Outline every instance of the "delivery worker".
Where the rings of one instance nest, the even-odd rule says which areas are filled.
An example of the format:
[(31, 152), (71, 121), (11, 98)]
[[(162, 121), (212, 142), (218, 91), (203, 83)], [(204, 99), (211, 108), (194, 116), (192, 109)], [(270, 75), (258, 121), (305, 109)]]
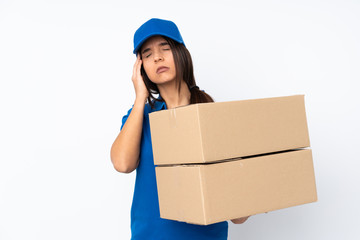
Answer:
[[(135, 89), (136, 97), (133, 106), (122, 119), (121, 129), (111, 148), (111, 160), (116, 170), (125, 173), (130, 173), (136, 169), (136, 179), (131, 212), (131, 240), (175, 240), (180, 239), (195, 240), (226, 240), (228, 233), (228, 225), (226, 221), (205, 226), (191, 224), (160, 218), (158, 199), (149, 122), (149, 113), (196, 103), (213, 102), (211, 97), (197, 86), (194, 78), (192, 60), (189, 52), (176, 25), (170, 21), (153, 18), (144, 23), (134, 34), (134, 48), (133, 52), (137, 57), (133, 69), (132, 81)], [(231, 220), (235, 223), (243, 223), (247, 218)], [(158, 93), (158, 97), (153, 95)]]

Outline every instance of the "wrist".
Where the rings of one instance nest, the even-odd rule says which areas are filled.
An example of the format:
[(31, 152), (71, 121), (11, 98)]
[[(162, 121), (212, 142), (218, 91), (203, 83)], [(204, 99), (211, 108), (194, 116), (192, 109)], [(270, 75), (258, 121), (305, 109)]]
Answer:
[(145, 105), (146, 101), (147, 101), (147, 97), (145, 96), (143, 96), (139, 97), (141, 96), (136, 96), (136, 97), (134, 105), (139, 105), (137, 104), (144, 105)]

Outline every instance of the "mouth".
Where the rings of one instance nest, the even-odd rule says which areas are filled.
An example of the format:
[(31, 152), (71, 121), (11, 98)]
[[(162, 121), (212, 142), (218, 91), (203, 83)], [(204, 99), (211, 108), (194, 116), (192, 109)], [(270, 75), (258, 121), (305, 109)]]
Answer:
[(158, 74), (166, 71), (170, 68), (163, 66), (160, 67), (156, 69), (158, 70), (155, 72)]

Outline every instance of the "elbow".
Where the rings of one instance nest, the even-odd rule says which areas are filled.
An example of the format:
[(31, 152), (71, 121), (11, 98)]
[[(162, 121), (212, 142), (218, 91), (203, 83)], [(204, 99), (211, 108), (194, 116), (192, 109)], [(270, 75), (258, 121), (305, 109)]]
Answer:
[(123, 173), (129, 173), (133, 172), (136, 168), (130, 166), (125, 164), (113, 163), (113, 165), (116, 171)]
[(123, 173), (130, 173), (134, 171), (135, 170), (137, 166), (135, 166), (132, 164), (130, 164), (130, 160), (129, 162), (125, 157), (117, 156), (113, 155), (115, 154), (111, 154), (111, 159), (113, 166), (114, 167), (116, 171)]
[(114, 167), (116, 171), (123, 173), (130, 173), (134, 171), (137, 168), (138, 164), (138, 156), (137, 159), (130, 157), (133, 155), (121, 150), (113, 144), (110, 151), (110, 156), (113, 166)]

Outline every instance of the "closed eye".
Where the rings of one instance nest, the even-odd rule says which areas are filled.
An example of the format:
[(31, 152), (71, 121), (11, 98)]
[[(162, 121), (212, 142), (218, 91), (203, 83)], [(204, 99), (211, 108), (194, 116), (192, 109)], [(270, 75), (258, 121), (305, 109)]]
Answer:
[(169, 43), (167, 42), (161, 42), (159, 45), (165, 48), (161, 48), (164, 50), (170, 50), (171, 49)]

